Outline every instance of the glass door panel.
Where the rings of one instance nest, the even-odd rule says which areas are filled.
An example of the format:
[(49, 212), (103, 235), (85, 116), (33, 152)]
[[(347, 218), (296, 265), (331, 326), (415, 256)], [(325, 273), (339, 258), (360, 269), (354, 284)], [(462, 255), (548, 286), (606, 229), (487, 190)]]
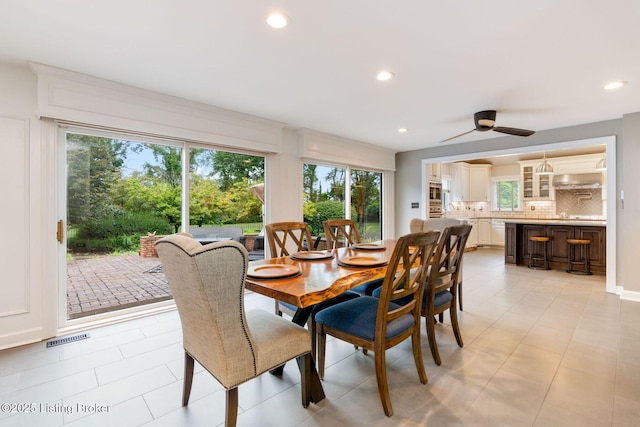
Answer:
[(66, 136), (66, 177), (67, 320), (81, 318), (93, 315), (170, 299), (171, 296), (153, 245), (155, 238), (181, 230), (182, 148), (169, 145), (146, 143), (124, 139), (68, 132)]

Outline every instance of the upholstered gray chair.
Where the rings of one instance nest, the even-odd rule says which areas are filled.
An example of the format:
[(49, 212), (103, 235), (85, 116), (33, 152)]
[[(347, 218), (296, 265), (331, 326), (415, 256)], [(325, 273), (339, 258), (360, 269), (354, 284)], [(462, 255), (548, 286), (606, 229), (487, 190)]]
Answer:
[[(435, 230), (442, 231), (447, 227), (460, 225), (465, 223), (464, 221), (452, 218), (431, 218), (426, 220), (415, 218), (410, 221), (410, 232), (428, 231)], [(463, 280), (462, 273), (462, 266), (460, 266), (458, 274), (458, 299), (459, 309), (463, 311), (462, 290), (462, 284)], [(442, 317), (439, 318), (442, 322)]]
[(156, 246), (177, 307), (182, 326), (185, 355), (185, 369), (182, 405), (187, 406), (192, 383), (195, 359), (226, 388), (226, 407), (225, 424), (230, 427), (236, 424), (238, 401), (238, 386), (243, 383), (277, 367), (296, 357), (303, 368), (301, 382), (303, 407), (307, 407), (310, 401), (311, 340), (307, 330), (271, 313), (258, 309), (244, 311), (244, 286), (248, 264), (246, 248), (238, 242), (226, 241), (203, 246), (191, 237), (184, 235), (170, 235), (158, 241)]

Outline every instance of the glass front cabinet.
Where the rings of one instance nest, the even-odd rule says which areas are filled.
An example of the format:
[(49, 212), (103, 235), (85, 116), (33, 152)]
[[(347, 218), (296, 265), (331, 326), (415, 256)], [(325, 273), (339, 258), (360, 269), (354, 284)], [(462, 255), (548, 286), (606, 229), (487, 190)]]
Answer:
[(536, 167), (540, 164), (542, 160), (535, 161), (523, 161), (519, 162), (521, 170), (521, 195), (523, 201), (536, 200), (554, 200), (555, 194), (552, 184), (553, 175), (538, 175), (535, 173)]

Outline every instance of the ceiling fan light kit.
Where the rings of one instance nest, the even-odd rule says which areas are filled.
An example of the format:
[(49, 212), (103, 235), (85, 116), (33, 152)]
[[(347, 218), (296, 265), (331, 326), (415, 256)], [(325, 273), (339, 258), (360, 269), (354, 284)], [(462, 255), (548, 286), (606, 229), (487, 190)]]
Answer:
[(486, 111), (481, 111), (474, 114), (474, 118), (475, 128), (471, 130), (444, 140), (441, 142), (445, 142), (465, 135), (475, 131), (485, 132), (490, 130), (506, 134), (525, 137), (529, 136), (535, 133), (535, 131), (524, 129), (507, 127), (495, 126), (496, 114), (496, 110), (484, 110)]

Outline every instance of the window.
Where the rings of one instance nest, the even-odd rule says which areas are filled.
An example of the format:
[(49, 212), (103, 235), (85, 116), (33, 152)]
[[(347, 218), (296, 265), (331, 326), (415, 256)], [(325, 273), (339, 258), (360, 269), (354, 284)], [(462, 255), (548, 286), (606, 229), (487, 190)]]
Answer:
[(304, 204), (303, 208), (304, 220), (309, 225), (313, 236), (322, 233), (322, 222), (328, 219), (352, 219), (357, 222), (361, 237), (363, 241), (373, 241), (382, 239), (382, 173), (346, 167), (327, 166), (311, 164), (303, 164), (303, 174)]
[(520, 201), (519, 192), (519, 183), (518, 179), (507, 178), (503, 179), (494, 180), (494, 210), (519, 210), (520, 208), (519, 199)]

